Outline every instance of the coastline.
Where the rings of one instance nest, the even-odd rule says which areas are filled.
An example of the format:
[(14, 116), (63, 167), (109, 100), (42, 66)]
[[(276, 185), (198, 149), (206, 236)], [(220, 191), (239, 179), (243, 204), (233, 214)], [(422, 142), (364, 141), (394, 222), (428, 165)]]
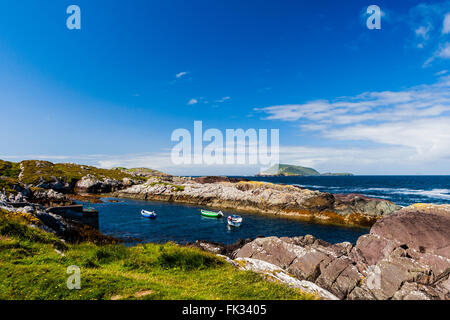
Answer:
[[(204, 207), (205, 209), (230, 211), (237, 214), (242, 213), (256, 214), (264, 217), (273, 218), (280, 218), (325, 225), (331, 225), (346, 228), (363, 228), (369, 230), (372, 225), (381, 218), (368, 219), (367, 224), (362, 225), (354, 223), (345, 223), (337, 221), (331, 221), (328, 216), (323, 216), (323, 219), (320, 218), (321, 216), (317, 214), (308, 214), (310, 213), (300, 214), (297, 212), (272, 212), (253, 207), (248, 207), (236, 209), (234, 206), (227, 206), (220, 204), (215, 205), (198, 203), (194, 201), (187, 201), (176, 199), (170, 199), (166, 200), (157, 198), (158, 197), (152, 198), (128, 195), (119, 192), (115, 192), (110, 194), (101, 194), (100, 197), (110, 197), (120, 199), (139, 200), (143, 201), (167, 203), (199, 207)], [(402, 208), (404, 207), (400, 206), (398, 207)]]
[(401, 208), (388, 200), (371, 198), (356, 194), (341, 195), (309, 190), (290, 185), (283, 185), (253, 181), (223, 181), (223, 177), (218, 181), (209, 181), (205, 183), (200, 180), (177, 177), (169, 178), (150, 180), (143, 184), (135, 185), (112, 193), (113, 196), (133, 199), (170, 202), (198, 205), (221, 210), (232, 210), (253, 213), (297, 218), (306, 221), (327, 224), (348, 225), (352, 226), (369, 227), (382, 217), (391, 214)]
[[(309, 235), (300, 235), (296, 237), (267, 237), (243, 240), (236, 245), (223, 245), (202, 241), (186, 246), (175, 246), (176, 256), (181, 252), (187, 255), (195, 254), (190, 247), (196, 247), (214, 254), (221, 262), (227, 262), (237, 269), (254, 271), (266, 278), (326, 299), (438, 299), (449, 300), (450, 240), (448, 231), (450, 227), (450, 205), (418, 204), (402, 208), (387, 200), (372, 198), (356, 194), (335, 194), (305, 189), (297, 186), (267, 183), (224, 177), (205, 177), (193, 178), (170, 176), (150, 176), (143, 178), (112, 171), (116, 177), (107, 176), (112, 172), (103, 171), (99, 177), (89, 174), (80, 174), (75, 181), (48, 174), (48, 181), (42, 182), (42, 176), (32, 177), (37, 183), (33, 185), (23, 183), (27, 179), (22, 168), (21, 177), (15, 186), (16, 193), (7, 195), (0, 192), (0, 205), (5, 225), (12, 223), (18, 218), (30, 229), (45, 232), (46, 236), (36, 235), (37, 240), (58, 243), (58, 250), (65, 247), (56, 240), (46, 240), (47, 236), (55, 236), (78, 250), (84, 250), (83, 243), (101, 252), (108, 243), (119, 249), (117, 239), (103, 235), (98, 231), (48, 210), (49, 206), (67, 206), (76, 201), (110, 196), (151, 201), (160, 201), (245, 212), (304, 220), (315, 223), (334, 224), (346, 227), (356, 226), (371, 227), (366, 234), (359, 237), (355, 245), (345, 242), (332, 244)], [(162, 248), (167, 245), (148, 244), (133, 247), (129, 250), (138, 252), (142, 248)], [(373, 288), (369, 280), (376, 275), (381, 277), (379, 288)], [(4, 230), (5, 242), (15, 241), (14, 235)], [(125, 264), (133, 263), (126, 254), (120, 258)], [(176, 266), (186, 267), (183, 260), (176, 260)], [(35, 175), (38, 170), (29, 170), (28, 174)], [(92, 261), (94, 266), (102, 262)], [(54, 249), (45, 247), (49, 253)], [(22, 233), (30, 233), (22, 228)]]

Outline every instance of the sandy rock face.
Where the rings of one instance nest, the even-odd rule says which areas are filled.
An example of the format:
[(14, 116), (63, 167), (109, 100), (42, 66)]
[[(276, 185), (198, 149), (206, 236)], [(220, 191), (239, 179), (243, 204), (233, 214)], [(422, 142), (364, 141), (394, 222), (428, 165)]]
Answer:
[(291, 238), (281, 238), (273, 237), (257, 239), (244, 245), (234, 253), (234, 257), (260, 260), (277, 266), (300, 280), (310, 281), (341, 299), (418, 299), (423, 300), (450, 299), (450, 260), (448, 254), (450, 243), (450, 205), (438, 206), (429, 205), (425, 206), (415, 205), (401, 210), (393, 215), (379, 220), (372, 228), (370, 233), (359, 238), (355, 246), (348, 243), (330, 244), (310, 236)]

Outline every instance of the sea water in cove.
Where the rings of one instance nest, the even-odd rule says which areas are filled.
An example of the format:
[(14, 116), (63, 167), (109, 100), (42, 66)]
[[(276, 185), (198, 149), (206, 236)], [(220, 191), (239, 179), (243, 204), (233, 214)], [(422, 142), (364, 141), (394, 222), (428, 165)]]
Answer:
[[(121, 238), (129, 245), (145, 242), (155, 242), (162, 243), (170, 241), (181, 243), (194, 242), (198, 240), (206, 240), (227, 243), (232, 243), (239, 239), (252, 238), (259, 236), (302, 236), (308, 234), (332, 243), (347, 241), (355, 243), (358, 237), (368, 232), (369, 229), (339, 226), (333, 226), (303, 222), (294, 219), (236, 212), (224, 211), (225, 217), (221, 219), (201, 217), (200, 211), (201, 207), (170, 203), (120, 199), (105, 199), (104, 203), (94, 205), (99, 211), (100, 231), (106, 234)], [(327, 177), (252, 177), (247, 179), (296, 185), (310, 189), (334, 193), (357, 193), (372, 197), (376, 197), (386, 199), (403, 206), (420, 202), (439, 203), (450, 203), (450, 176), (355, 176)], [(242, 226), (238, 228), (227, 227), (226, 216), (236, 213), (240, 214), (244, 219)], [(159, 216), (154, 220), (142, 217), (140, 213), (142, 209), (156, 211)], [(112, 200), (120, 202), (108, 202)]]
[[(287, 218), (281, 218), (255, 214), (239, 213), (243, 218), (243, 224), (236, 228), (227, 226), (226, 216), (237, 213), (223, 210), (224, 218), (209, 218), (201, 216), (201, 207), (171, 203), (124, 199), (103, 199), (104, 203), (94, 205), (99, 211), (99, 225), (102, 233), (123, 239), (126, 244), (133, 244), (149, 242), (164, 243), (170, 241), (182, 244), (199, 240), (206, 240), (229, 244), (235, 242), (239, 239), (254, 238), (260, 236), (286, 236), (291, 237), (309, 234), (332, 243), (347, 241), (355, 242), (360, 235), (368, 232), (366, 228), (343, 227), (309, 223)], [(141, 216), (141, 209), (156, 211), (157, 219), (149, 219)], [(120, 202), (108, 202), (112, 200)]]

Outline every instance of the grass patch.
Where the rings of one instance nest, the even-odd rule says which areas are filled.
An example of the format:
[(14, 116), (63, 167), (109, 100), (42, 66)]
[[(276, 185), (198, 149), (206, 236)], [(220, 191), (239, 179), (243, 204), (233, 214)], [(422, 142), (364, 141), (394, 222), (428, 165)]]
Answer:
[(6, 194), (17, 194), (18, 192), (16, 188), (17, 188), (18, 182), (16, 179), (3, 176), (0, 176), (0, 191), (1, 193), (4, 189), (6, 192)]
[(191, 248), (187, 249), (179, 246), (173, 243), (168, 243), (164, 245), (148, 244), (134, 248), (133, 252), (124, 263), (123, 266), (125, 270), (135, 270), (139, 272), (149, 272), (155, 268), (158, 268), (166, 270), (179, 270), (183, 271), (204, 270), (224, 265), (223, 261), (215, 256), (207, 254), (206, 253), (195, 248)]
[(21, 171), (19, 163), (10, 162), (6, 161), (0, 160), (0, 176), (16, 179), (18, 178)]
[(169, 186), (173, 187), (175, 191), (180, 192), (180, 191), (184, 191), (185, 187), (183, 186), (172, 184), (171, 183), (155, 181), (156, 182), (152, 182), (148, 185), (152, 186), (159, 185)]
[(36, 185), (42, 182), (52, 182), (55, 178), (69, 184), (74, 184), (83, 177), (89, 174), (95, 176), (99, 179), (109, 178), (119, 180), (125, 178), (136, 179), (133, 175), (124, 172), (120, 170), (116, 170), (102, 169), (91, 166), (81, 165), (70, 163), (62, 163), (54, 164), (47, 161), (27, 160), (21, 162), (23, 169), (21, 182), (28, 184)]
[[(122, 245), (96, 245), (92, 243), (70, 244), (64, 245), (63, 251), (57, 251), (59, 240), (35, 228), (30, 228), (22, 217), (11, 217), (0, 213), (0, 299), (84, 300), (99, 299), (251, 299), (259, 300), (270, 299), (311, 299), (315, 297), (267, 280), (253, 272), (237, 270), (216, 256), (193, 248), (179, 246), (173, 243), (163, 244), (149, 244), (128, 248)], [(78, 265), (81, 270), (81, 290), (69, 290), (65, 284), (69, 275), (65, 272), (70, 265)]]
[(5, 237), (27, 242), (47, 244), (51, 244), (57, 248), (62, 250), (66, 249), (66, 245), (52, 234), (43, 231), (35, 227), (31, 227), (28, 225), (36, 223), (37, 219), (28, 214), (11, 212), (0, 210), (0, 235)]

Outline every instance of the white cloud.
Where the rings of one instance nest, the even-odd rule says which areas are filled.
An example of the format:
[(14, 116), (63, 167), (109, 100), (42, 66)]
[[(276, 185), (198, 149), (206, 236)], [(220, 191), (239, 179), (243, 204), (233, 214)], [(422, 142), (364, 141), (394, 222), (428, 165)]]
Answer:
[(294, 121), (300, 121), (302, 125), (310, 125), (312, 120), (315, 127), (318, 125), (329, 127), (339, 125), (346, 125), (377, 121), (390, 122), (410, 119), (412, 120), (421, 117), (433, 117), (441, 115), (446, 112), (450, 111), (450, 77), (442, 77), (436, 84), (419, 86), (402, 91), (367, 92), (353, 97), (345, 97), (334, 100), (336, 101), (321, 100), (317, 100), (301, 104), (279, 105), (254, 109), (265, 112), (268, 115), (266, 119), (271, 120)]
[[(368, 92), (352, 97), (343, 97), (333, 101), (317, 100), (302, 104), (280, 105), (257, 109), (266, 113), (269, 120), (298, 122), (300, 130), (318, 135), (323, 139), (321, 144), (328, 143), (332, 147), (297, 150), (291, 146), (290, 150), (296, 150), (288, 159), (295, 162), (295, 153), (302, 151), (302, 156), (297, 155), (298, 162), (330, 170), (345, 169), (345, 163), (350, 168), (356, 166), (359, 170), (371, 172), (380, 166), (380, 173), (388, 173), (386, 169), (391, 173), (426, 173), (449, 173), (448, 164), (450, 157), (450, 76), (440, 78), (435, 84), (418, 86), (400, 91)], [(346, 143), (349, 147), (340, 149), (334, 146)], [(289, 154), (289, 150), (284, 149), (285, 153)], [(337, 168), (334, 163), (341, 163)], [(365, 142), (362, 148), (360, 141)], [(336, 145), (336, 140), (342, 141)]]
[(446, 14), (444, 18), (442, 33), (445, 34), (449, 34), (450, 32), (450, 12)]
[(423, 65), (423, 67), (427, 67), (433, 62), (442, 58), (446, 59), (448, 55), (445, 49), (445, 43), (447, 40), (445, 35), (450, 33), (450, 1), (445, 1), (431, 4), (422, 3), (410, 9), (408, 13), (400, 18), (399, 16), (399, 22), (405, 21), (410, 27), (413, 32), (413, 38), (412, 45), (418, 48), (430, 51), (430, 56)]
[(362, 140), (374, 142), (386, 145), (399, 146), (407, 147), (415, 150), (413, 158), (417, 160), (437, 160), (450, 157), (450, 117), (444, 117), (440, 118), (429, 118), (410, 121), (404, 121), (374, 125), (361, 125), (353, 126), (342, 129), (334, 129), (326, 132), (325, 136), (329, 138), (341, 140)]
[(193, 105), (198, 103), (198, 100), (194, 98), (192, 100), (191, 98), (188, 102), (188, 105)]
[(435, 76), (440, 76), (444, 75), (448, 73), (448, 70), (443, 70), (441, 71), (437, 72), (436, 71)]
[(421, 37), (426, 40), (430, 39), (429, 38), (429, 33), (431, 29), (431, 26), (429, 25), (427, 26), (421, 26), (415, 30), (415, 32), (416, 36)]
[(176, 78), (180, 78), (188, 74), (190, 72), (181, 72), (177, 74), (176, 73)]
[(427, 59), (423, 66), (426, 67), (428, 66), (434, 61), (438, 58), (445, 59), (450, 59), (450, 42), (446, 42), (445, 44), (441, 44), (438, 49), (435, 52), (429, 59)]
[(228, 96), (224, 97), (215, 101), (217, 103), (222, 103), (226, 101), (232, 99)]
[(450, 59), (450, 42), (448, 42), (443, 45), (443, 47), (442, 45), (436, 53), (435, 55), (438, 57), (445, 59)]

